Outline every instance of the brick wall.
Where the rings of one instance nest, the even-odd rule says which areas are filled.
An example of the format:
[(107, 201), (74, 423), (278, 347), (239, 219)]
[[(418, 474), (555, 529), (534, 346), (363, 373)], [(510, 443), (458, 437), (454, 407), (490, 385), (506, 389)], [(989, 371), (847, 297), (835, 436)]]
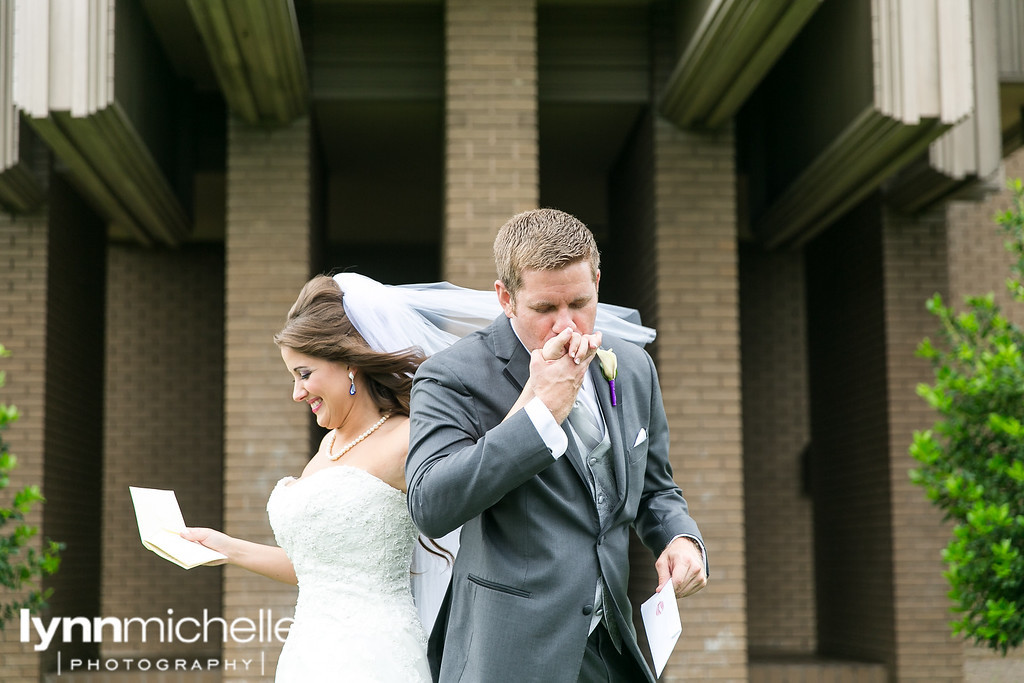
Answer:
[(498, 228), (513, 214), (536, 207), (539, 200), (536, 27), (535, 0), (497, 0), (485, 4), (471, 0), (446, 0), (446, 138), (445, 225), (442, 250), (444, 279), (463, 286), (490, 289), (494, 283), (493, 241)]
[[(260, 543), (274, 544), (265, 509), (271, 489), (282, 476), (299, 474), (309, 456), (310, 415), (292, 403), (288, 375), (271, 337), (279, 330), (302, 285), (310, 276), (311, 171), (309, 119), (303, 119), (284, 128), (270, 130), (246, 126), (232, 117), (228, 126), (225, 303), (225, 403), (224, 528), (229, 534)], [(260, 610), (273, 610), (273, 620), (294, 614), (295, 589), (234, 567), (224, 569), (224, 618), (257, 618)], [(275, 642), (242, 644), (229, 641), (224, 647), (224, 660), (265, 662), (265, 677), (249, 674), (242, 668), (224, 672), (225, 680), (271, 680), (281, 645)]]
[(654, 185), (657, 289), (657, 361), (671, 433), (671, 450), (674, 473), (707, 542), (712, 578), (706, 590), (682, 602), (684, 637), (666, 668), (666, 680), (746, 679), (747, 642), (740, 386), (738, 276), (737, 266), (733, 142), (730, 132), (711, 137), (684, 133), (659, 117), (654, 126)]
[(894, 638), (890, 494), (890, 465), (886, 397), (886, 359), (880, 204), (876, 196), (861, 204), (807, 245), (807, 313), (812, 447), (810, 464), (812, 497), (814, 502), (819, 652), (825, 656), (893, 664)]
[[(222, 569), (204, 567), (186, 571), (143, 548), (133, 523), (134, 517), (128, 486), (173, 489), (187, 525), (222, 528), (224, 309), (224, 276), (223, 249), (218, 245), (181, 247), (173, 250), (157, 250), (114, 244), (108, 249), (104, 495), (104, 531), (103, 616), (151, 618), (186, 617), (221, 616)], [(221, 651), (220, 630), (207, 643), (143, 642), (136, 635), (124, 644), (105, 643), (103, 656), (202, 654), (218, 655)]]
[[(6, 384), (0, 391), (0, 403), (17, 405), (22, 417), (2, 434), (13, 454), (18, 457), (18, 466), (11, 478), (10, 487), (1, 494), (9, 502), (8, 492), (32, 484), (43, 485), (43, 461), (46, 393), (44, 379), (46, 368), (45, 341), (47, 301), (48, 216), (44, 209), (32, 215), (14, 217), (0, 212), (0, 341), (13, 355), (0, 360), (0, 370), (6, 371)], [(16, 621), (0, 632), (0, 666), (7, 681), (37, 681), (40, 671), (40, 657), (31, 647), (19, 642), (19, 629)], [(38, 505), (26, 521), (36, 525), (42, 523), (42, 512)]]
[[(94, 616), (99, 613), (100, 599), (102, 479), (104, 327), (103, 318), (105, 284), (105, 224), (60, 175), (54, 174), (50, 182), (46, 320), (45, 421), (45, 494), (48, 498), (43, 517), (45, 535), (66, 544), (59, 573), (45, 582), (55, 590), (50, 602), (54, 616)], [(44, 656), (45, 668), (55, 668), (58, 649), (66, 657), (96, 653), (95, 644), (78, 642), (49, 647)]]
[(892, 561), (895, 632), (895, 679), (901, 681), (961, 681), (962, 671), (962, 646), (949, 635), (948, 586), (942, 575), (941, 549), (949, 539), (949, 527), (942, 524), (941, 512), (928, 501), (922, 488), (911, 483), (907, 472), (917, 464), (908, 453), (914, 430), (931, 427), (937, 415), (916, 393), (917, 383), (933, 381), (933, 373), (927, 361), (915, 357), (915, 350), (923, 337), (936, 335), (937, 319), (925, 310), (925, 299), (945, 288), (947, 267), (945, 206), (941, 206), (921, 216), (909, 217), (885, 213), (882, 240), (885, 290), (884, 297), (889, 435), (892, 530)]
[[(1005, 238), (1001, 227), (995, 223), (995, 215), (1009, 209), (1011, 194), (1007, 188), (979, 202), (950, 202), (948, 215), (949, 301), (959, 308), (963, 307), (964, 296), (992, 292), (998, 305), (1018, 324), (1024, 324), (1024, 307), (1014, 303), (1005, 286), (1005, 281), (1009, 274), (1014, 258), (1003, 246)], [(1004, 163), (1006, 179), (1024, 178), (1024, 147), (1006, 159)]]
[(750, 653), (753, 660), (768, 654), (815, 652), (817, 645), (813, 545), (813, 514), (804, 468), (810, 437), (808, 397), (803, 251), (767, 252), (752, 246), (740, 250), (740, 288), (742, 337), (743, 435), (745, 498), (747, 602)]

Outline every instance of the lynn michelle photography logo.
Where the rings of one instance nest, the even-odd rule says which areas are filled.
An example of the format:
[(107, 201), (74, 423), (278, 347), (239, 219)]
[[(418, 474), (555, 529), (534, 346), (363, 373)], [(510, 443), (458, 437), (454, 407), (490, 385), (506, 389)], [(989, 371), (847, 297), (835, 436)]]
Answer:
[(240, 617), (229, 620), (212, 615), (204, 608), (201, 617), (175, 617), (173, 609), (167, 609), (167, 617), (52, 617), (47, 620), (32, 616), (26, 608), (20, 611), (20, 642), (30, 644), (37, 653), (57, 646), (57, 673), (76, 671), (163, 671), (242, 670), (264, 673), (265, 657), (261, 650), (259, 658), (220, 659), (207, 657), (132, 657), (64, 658), (59, 646), (70, 643), (180, 643), (187, 644), (231, 641), (235, 643), (280, 644), (284, 642), (293, 621), (291, 617), (274, 618), (273, 611), (260, 609), (256, 618)]

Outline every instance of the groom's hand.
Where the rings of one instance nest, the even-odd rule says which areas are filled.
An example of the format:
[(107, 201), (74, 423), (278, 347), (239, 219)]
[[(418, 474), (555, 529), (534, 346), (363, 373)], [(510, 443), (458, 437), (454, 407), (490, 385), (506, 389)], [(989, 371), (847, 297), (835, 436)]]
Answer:
[(707, 583), (702, 553), (696, 543), (687, 537), (679, 537), (672, 541), (664, 550), (656, 562), (656, 569), (658, 573), (658, 591), (670, 579), (673, 583), (677, 599), (686, 597), (703, 589)]
[(568, 415), (590, 362), (601, 342), (600, 332), (588, 335), (579, 333), (571, 325), (545, 343), (542, 347), (531, 351), (530, 376), (520, 396), (507, 413), (504, 420), (515, 414), (535, 397), (539, 397), (560, 425)]

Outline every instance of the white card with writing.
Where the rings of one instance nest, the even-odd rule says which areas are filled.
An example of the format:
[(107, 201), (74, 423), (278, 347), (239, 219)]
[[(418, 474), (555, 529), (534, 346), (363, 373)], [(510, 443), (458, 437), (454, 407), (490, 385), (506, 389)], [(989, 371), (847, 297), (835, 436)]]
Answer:
[(657, 592), (641, 605), (641, 613), (656, 672), (656, 677), (660, 677), (677, 641), (681, 634), (681, 622), (672, 581), (668, 581), (661, 591)]

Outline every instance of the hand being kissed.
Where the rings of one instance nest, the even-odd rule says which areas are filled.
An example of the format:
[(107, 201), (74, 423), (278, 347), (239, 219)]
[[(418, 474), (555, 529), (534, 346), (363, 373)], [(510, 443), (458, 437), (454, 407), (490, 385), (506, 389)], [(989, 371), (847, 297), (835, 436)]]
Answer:
[(555, 361), (566, 355), (570, 356), (577, 365), (593, 356), (601, 345), (602, 336), (600, 332), (585, 334), (578, 332), (571, 326), (564, 329), (559, 334), (545, 342), (541, 350), (542, 356), (546, 361)]
[(513, 412), (534, 396), (539, 397), (559, 424), (566, 419), (576, 399), (577, 394), (583, 383), (587, 369), (601, 343), (601, 333), (581, 334), (571, 325), (544, 343), (542, 347), (531, 352), (530, 378), (519, 401), (513, 407)]

